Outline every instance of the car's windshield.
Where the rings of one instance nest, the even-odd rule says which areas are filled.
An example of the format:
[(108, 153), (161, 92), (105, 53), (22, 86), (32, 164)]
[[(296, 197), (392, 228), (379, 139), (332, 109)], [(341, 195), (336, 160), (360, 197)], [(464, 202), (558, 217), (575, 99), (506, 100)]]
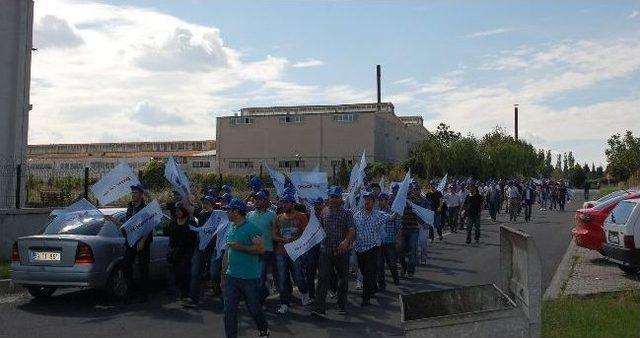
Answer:
[(626, 190), (620, 190), (608, 194), (602, 197), (595, 201), (596, 204), (598, 204), (606, 201), (616, 197), (621, 196), (629, 192), (625, 191)]
[(610, 219), (612, 223), (617, 224), (624, 224), (626, 223), (637, 204), (637, 203), (629, 201), (623, 201), (616, 206), (610, 215)]
[(49, 223), (46, 228), (43, 234), (64, 234), (87, 235), (94, 236), (98, 234), (102, 228), (102, 227), (105, 222), (103, 214), (96, 210), (91, 210), (89, 211), (81, 211), (68, 213), (57, 216), (54, 220)]

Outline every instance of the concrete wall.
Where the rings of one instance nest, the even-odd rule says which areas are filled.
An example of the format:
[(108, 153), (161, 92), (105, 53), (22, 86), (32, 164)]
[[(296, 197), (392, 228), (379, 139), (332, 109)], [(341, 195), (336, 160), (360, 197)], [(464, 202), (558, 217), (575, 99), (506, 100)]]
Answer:
[(34, 209), (0, 210), (0, 261), (10, 259), (12, 245), (16, 239), (22, 236), (32, 235), (36, 233), (47, 223), (49, 214), (53, 210), (46, 208), (44, 209)]
[[(29, 95), (32, 40), (33, 12), (33, 0), (0, 0), (0, 7), (0, 208), (15, 208), (15, 198), (16, 186), (14, 169), (19, 163), (25, 168), (26, 160), (26, 150), (28, 130), (28, 113), (30, 109)], [(24, 201), (24, 179), (22, 179), (21, 196)]]

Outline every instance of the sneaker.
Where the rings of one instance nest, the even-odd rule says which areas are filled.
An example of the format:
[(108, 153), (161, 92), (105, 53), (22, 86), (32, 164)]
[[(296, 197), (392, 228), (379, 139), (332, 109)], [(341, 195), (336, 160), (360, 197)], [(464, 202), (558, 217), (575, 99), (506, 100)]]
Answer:
[(308, 294), (307, 293), (303, 293), (301, 296), (301, 302), (303, 306), (308, 306), (310, 303), (310, 299)]
[(326, 318), (326, 313), (323, 311), (313, 310), (311, 313), (312, 316), (318, 318), (322, 319)]
[(259, 336), (260, 337), (268, 337), (270, 336), (270, 332), (268, 328), (265, 330), (260, 331)]
[(362, 282), (358, 281), (356, 281), (356, 284), (355, 289), (358, 290), (362, 290), (363, 288)]
[(283, 314), (281, 315), (288, 313), (289, 309), (287, 305), (282, 304), (277, 310), (276, 312), (279, 314)]

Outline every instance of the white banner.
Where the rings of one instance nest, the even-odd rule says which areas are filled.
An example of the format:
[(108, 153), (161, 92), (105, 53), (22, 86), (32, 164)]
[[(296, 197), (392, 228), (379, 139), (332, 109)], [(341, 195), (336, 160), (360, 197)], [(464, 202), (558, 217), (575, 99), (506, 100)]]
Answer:
[(170, 156), (167, 161), (165, 168), (165, 177), (171, 184), (176, 191), (180, 193), (180, 195), (184, 197), (190, 195), (190, 183), (185, 173), (172, 156)]
[(320, 198), (327, 199), (328, 182), (327, 173), (321, 172), (293, 172), (289, 174), (292, 183), (296, 191), (297, 198), (306, 199), (310, 201)]
[(56, 234), (67, 230), (74, 227), (82, 225), (81, 220), (86, 217), (100, 217), (104, 215), (90, 202), (83, 198), (61, 210), (55, 210), (51, 212), (51, 216), (56, 216), (47, 227), (45, 234)]
[(422, 207), (415, 204), (410, 201), (408, 201), (408, 202), (412, 209), (415, 214), (425, 223), (432, 227), (433, 227), (435, 214), (434, 212), (428, 209)]
[(286, 178), (285, 177), (282, 173), (276, 170), (274, 170), (268, 165), (266, 165), (266, 168), (270, 175), (278, 197), (282, 198), (285, 187)]
[(294, 261), (323, 240), (326, 235), (323, 228), (320, 225), (319, 221), (316, 216), (313, 207), (309, 207), (306, 209), (310, 211), (310, 219), (301, 236), (295, 241), (285, 244), (284, 247), (290, 258)]
[(400, 217), (404, 214), (404, 210), (406, 205), (407, 196), (409, 185), (411, 181), (410, 169), (406, 174), (404, 179), (400, 185), (400, 186), (390, 209)]
[(146, 205), (144, 208), (134, 215), (126, 222), (122, 225), (122, 229), (124, 229), (127, 235), (127, 243), (131, 247), (137, 243), (139, 239), (150, 233), (154, 228), (157, 225), (161, 222), (163, 214), (160, 205), (157, 200), (153, 200), (150, 204)]
[(359, 168), (359, 164), (355, 164), (352, 169), (350, 174), (350, 178), (347, 193), (348, 193), (347, 198), (348, 208), (355, 208), (355, 198), (357, 190), (359, 190), (359, 175), (360, 171)]
[(222, 255), (222, 251), (226, 249), (227, 241), (227, 234), (228, 230), (232, 223), (230, 222), (225, 223), (221, 223), (220, 225), (214, 234), (215, 235), (217, 235), (216, 248), (216, 258), (218, 258)]
[(442, 193), (444, 193), (445, 188), (446, 188), (448, 173), (440, 180), (440, 181), (436, 189)]
[(127, 163), (121, 162), (106, 175), (91, 187), (91, 190), (102, 206), (105, 205), (122, 197), (130, 193), (130, 186), (141, 184)]
[(228, 217), (226, 211), (220, 210), (214, 210), (209, 218), (206, 223), (199, 227), (190, 227), (192, 231), (197, 232), (199, 241), (199, 250), (204, 250), (212, 239), (221, 229), (225, 225), (229, 222)]

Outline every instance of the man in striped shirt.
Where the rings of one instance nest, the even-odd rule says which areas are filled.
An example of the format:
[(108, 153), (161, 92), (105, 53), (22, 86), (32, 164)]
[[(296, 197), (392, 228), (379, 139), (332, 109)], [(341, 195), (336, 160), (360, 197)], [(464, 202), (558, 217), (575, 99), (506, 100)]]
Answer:
[[(402, 221), (400, 236), (402, 249), (400, 258), (402, 270), (401, 274), (403, 277), (412, 278), (414, 274), (417, 263), (417, 250), (419, 231), (422, 222), (419, 218), (413, 211), (408, 202), (405, 207), (403, 215), (401, 219)], [(419, 188), (415, 185), (411, 185), (409, 192), (409, 200), (415, 204), (420, 206), (425, 207), (425, 201), (421, 198)]]

